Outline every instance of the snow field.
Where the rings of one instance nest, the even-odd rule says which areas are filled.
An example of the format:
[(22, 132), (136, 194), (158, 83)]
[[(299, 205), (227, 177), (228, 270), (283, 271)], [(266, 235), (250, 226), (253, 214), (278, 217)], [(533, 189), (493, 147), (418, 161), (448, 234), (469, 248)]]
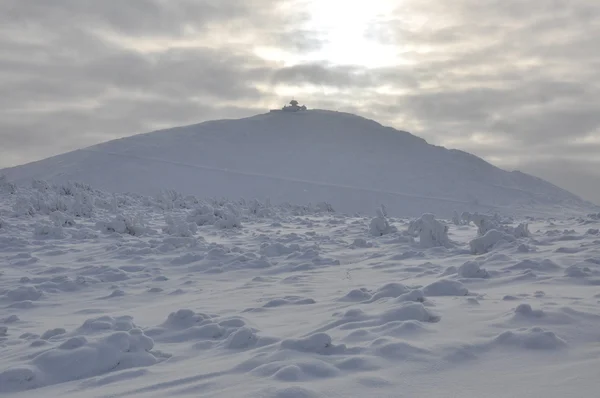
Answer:
[(330, 206), (273, 205), (257, 201), (202, 200), (168, 191), (155, 197), (106, 193), (82, 184), (52, 185), (38, 180), (30, 186), (4, 185), (0, 192), (0, 392), (3, 396), (94, 397), (106, 396), (261, 397), (397, 396), (466, 397), (536, 396), (561, 397), (569, 390), (582, 395), (595, 391), (600, 337), (600, 244), (598, 216), (583, 214), (575, 218), (513, 220), (494, 215), (465, 214), (452, 220), (437, 219), (432, 213), (410, 219), (390, 218), (385, 208), (374, 209), (373, 217), (337, 215)]

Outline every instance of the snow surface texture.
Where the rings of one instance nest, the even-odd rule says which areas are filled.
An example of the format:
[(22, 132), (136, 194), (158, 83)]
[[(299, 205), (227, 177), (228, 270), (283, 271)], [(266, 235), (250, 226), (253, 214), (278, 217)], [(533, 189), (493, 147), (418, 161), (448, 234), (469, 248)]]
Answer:
[(31, 397), (334, 397), (556, 397), (597, 395), (600, 360), (600, 220), (596, 213), (568, 219), (511, 220), (492, 216), (496, 229), (484, 231), (471, 222), (436, 218), (432, 213), (409, 219), (390, 218), (383, 207), (376, 212), (380, 233), (374, 234), (372, 218), (336, 214), (327, 206), (277, 206), (256, 201), (205, 201), (168, 191), (154, 197), (106, 193), (78, 183), (56, 186), (38, 180), (32, 186), (4, 185), (0, 198), (0, 396)]
[[(237, 120), (221, 120), (134, 136), (105, 143), (14, 168), (2, 170), (12, 181), (27, 183), (33, 178), (59, 183), (76, 180), (110, 192), (134, 192), (147, 195), (157, 195), (164, 187), (201, 197), (256, 198), (262, 201), (305, 203), (328, 202), (339, 212), (370, 214), (383, 203), (388, 207), (390, 215), (417, 217), (425, 213), (433, 213), (440, 217), (451, 218), (454, 211), (486, 212), (495, 211), (505, 214), (532, 215), (537, 211), (562, 214), (566, 211), (600, 212), (598, 208), (557, 187), (537, 178), (518, 172), (506, 172), (468, 153), (431, 145), (422, 139), (352, 114), (320, 110), (310, 110), (296, 113), (275, 112)], [(229, 225), (236, 220), (227, 219), (224, 223)]]

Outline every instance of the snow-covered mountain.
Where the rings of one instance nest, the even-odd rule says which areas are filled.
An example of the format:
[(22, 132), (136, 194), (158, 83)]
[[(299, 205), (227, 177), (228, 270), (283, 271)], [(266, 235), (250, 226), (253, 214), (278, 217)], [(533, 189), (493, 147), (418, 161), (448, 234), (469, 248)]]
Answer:
[(36, 178), (58, 183), (69, 181), (83, 182), (108, 191), (154, 194), (166, 188), (203, 197), (214, 197), (270, 199), (274, 203), (287, 202), (302, 203), (326, 201), (342, 212), (371, 212), (381, 204), (386, 205), (391, 214), (415, 216), (428, 211), (447, 217), (455, 211), (531, 212), (535, 210), (557, 212), (589, 210), (594, 206), (578, 197), (543, 180), (520, 172), (506, 172), (471, 154), (428, 144), (425, 140), (352, 114), (322, 110), (311, 110), (300, 112), (272, 112), (242, 119), (213, 121), (123, 138), (28, 164), (0, 171), (17, 183)]

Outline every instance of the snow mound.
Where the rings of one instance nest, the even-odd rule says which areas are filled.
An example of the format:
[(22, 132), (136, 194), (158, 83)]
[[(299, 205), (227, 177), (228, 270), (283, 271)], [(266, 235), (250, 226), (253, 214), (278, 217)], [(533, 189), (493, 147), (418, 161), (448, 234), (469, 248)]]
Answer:
[(446, 279), (442, 279), (432, 283), (428, 285), (423, 288), (423, 292), (425, 296), (466, 296), (469, 292), (467, 288), (463, 284), (459, 282)]
[(483, 254), (487, 253), (494, 248), (494, 247), (502, 242), (511, 242), (516, 241), (514, 237), (498, 230), (493, 229), (486, 232), (485, 235), (476, 238), (470, 241), (469, 243), (472, 254)]
[(467, 278), (487, 278), (490, 276), (487, 270), (480, 268), (480, 265), (476, 262), (472, 261), (468, 261), (462, 265), (458, 268), (457, 272), (460, 277)]
[(9, 369), (0, 374), (0, 392), (12, 392), (28, 390), (54, 384), (91, 377), (135, 367), (150, 366), (156, 364), (159, 360), (150, 352), (155, 344), (152, 339), (144, 335), (143, 331), (139, 329), (132, 329), (127, 332), (115, 332), (106, 337), (91, 341), (83, 336), (76, 336), (68, 339), (56, 346), (34, 357), (27, 365)]
[(315, 353), (323, 355), (327, 355), (343, 353), (346, 349), (345, 344), (336, 345), (332, 343), (332, 339), (327, 333), (317, 333), (308, 337), (299, 339), (290, 339), (284, 340), (280, 343), (282, 349), (287, 349), (305, 352)]
[(196, 347), (203, 349), (219, 346), (229, 349), (245, 349), (272, 343), (273, 339), (259, 336), (257, 330), (249, 327), (243, 319), (237, 317), (231, 318), (221, 318), (201, 313), (197, 313), (189, 309), (181, 309), (171, 313), (163, 324), (157, 327), (146, 329), (146, 334), (158, 342), (167, 343), (179, 343), (189, 341), (196, 342)]
[(534, 328), (516, 331), (507, 331), (497, 336), (494, 340), (494, 344), (498, 345), (537, 350), (555, 350), (567, 347), (567, 343), (553, 332), (545, 330), (539, 327), (532, 327)]

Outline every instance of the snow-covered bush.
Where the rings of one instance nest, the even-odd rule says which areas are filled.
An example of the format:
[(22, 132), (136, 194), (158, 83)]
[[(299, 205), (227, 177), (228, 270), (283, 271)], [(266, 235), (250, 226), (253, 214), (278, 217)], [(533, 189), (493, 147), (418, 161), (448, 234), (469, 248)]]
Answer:
[(34, 227), (34, 237), (38, 239), (46, 238), (55, 239), (61, 239), (65, 237), (63, 229), (61, 226), (52, 225), (48, 223), (37, 223)]
[(51, 187), (49, 183), (44, 180), (34, 179), (32, 182), (32, 188), (39, 191), (44, 192), (51, 190)]
[(480, 268), (480, 265), (476, 262), (472, 261), (468, 261), (458, 268), (457, 272), (460, 277), (467, 278), (489, 278), (489, 273), (484, 269)]
[(78, 182), (67, 181), (69, 182), (54, 186), (54, 190), (58, 195), (65, 196), (74, 196), (80, 192), (93, 192), (93, 189), (89, 185)]
[(503, 232), (516, 238), (521, 238), (530, 236), (527, 223), (523, 223), (519, 224), (515, 227), (501, 223), (497, 216), (492, 217), (487, 215), (477, 214), (463, 213), (463, 217), (469, 222), (473, 222), (478, 228), (478, 236), (483, 236), (488, 232), (492, 230), (497, 230)]
[(195, 223), (199, 226), (210, 225), (214, 225), (217, 218), (215, 214), (215, 209), (208, 205), (202, 205), (189, 213), (186, 219), (189, 222)]
[(198, 199), (194, 196), (184, 196), (180, 193), (174, 190), (169, 189), (165, 190), (162, 190), (156, 198), (156, 206), (164, 210), (179, 209), (188, 209), (192, 208), (199, 203)]
[(184, 220), (176, 219), (168, 214), (165, 219), (167, 225), (162, 228), (163, 232), (173, 236), (184, 237), (192, 237), (197, 231), (197, 225), (194, 223), (189, 223)]
[(36, 214), (35, 210), (28, 198), (21, 196), (19, 196), (13, 206), (14, 217), (30, 217)]
[(55, 226), (64, 227), (74, 226), (75, 225), (75, 221), (74, 220), (71, 216), (64, 213), (60, 211), (55, 211), (50, 214), (50, 220), (53, 222)]
[(515, 237), (498, 230), (494, 229), (489, 231), (484, 235), (476, 238), (470, 241), (470, 246), (472, 254), (484, 254), (486, 253), (501, 241), (512, 242), (515, 240)]
[(489, 231), (495, 229), (500, 230), (498, 223), (491, 217), (486, 215), (476, 213), (474, 214), (468, 214), (468, 218), (469, 222), (473, 222), (478, 228), (478, 235), (483, 236)]
[(425, 213), (418, 219), (409, 223), (408, 233), (411, 235), (418, 235), (420, 239), (420, 245), (427, 248), (444, 246), (442, 247), (450, 247), (451, 243), (448, 236), (448, 226), (437, 220), (433, 214)]
[(16, 185), (13, 183), (8, 181), (7, 177), (4, 175), (0, 175), (0, 193), (4, 192), (5, 193), (11, 194), (15, 194), (17, 189), (16, 190)]
[(458, 226), (466, 224), (465, 223), (465, 222), (458, 213), (459, 212), (455, 211), (454, 210), (452, 220), (453, 224)]
[(74, 195), (75, 197), (74, 201), (69, 207), (69, 211), (73, 216), (78, 217), (84, 217), (88, 218), (92, 216), (94, 207), (94, 199), (91, 195), (79, 192)]
[(112, 221), (108, 222), (99, 222), (96, 224), (97, 228), (98, 228), (105, 232), (115, 232), (121, 234), (128, 234), (134, 236), (140, 236), (149, 232), (149, 230), (144, 224), (142, 217), (138, 215), (138, 216), (132, 218), (118, 213)]
[(373, 236), (381, 236), (397, 232), (397, 228), (390, 225), (387, 219), (387, 214), (386, 210), (383, 205), (382, 207), (376, 210), (377, 217), (373, 218), (370, 223), (369, 229), (369, 233)]
[(218, 218), (215, 223), (214, 226), (218, 228), (223, 229), (241, 228), (242, 226), (241, 220), (237, 214), (231, 211), (219, 211), (217, 215)]
[(504, 231), (508, 233), (516, 238), (521, 238), (528, 237), (531, 235), (527, 223), (521, 223), (514, 227), (509, 227), (507, 228), (509, 229)]
[(4, 219), (0, 218), (0, 229), (6, 228), (8, 224), (6, 222)]
[(330, 203), (326, 202), (320, 202), (316, 204), (316, 209), (319, 213), (320, 212), (334, 213), (335, 211), (333, 207)]
[(200, 226), (207, 225), (212, 225), (222, 229), (238, 228), (242, 226), (238, 211), (232, 204), (228, 204), (227, 207), (214, 207), (206, 204), (197, 208), (190, 213), (186, 219), (188, 222), (195, 223)]
[(256, 198), (247, 205), (249, 213), (256, 216), (261, 218), (268, 217), (272, 215), (272, 209), (269, 201), (264, 204), (260, 203)]

